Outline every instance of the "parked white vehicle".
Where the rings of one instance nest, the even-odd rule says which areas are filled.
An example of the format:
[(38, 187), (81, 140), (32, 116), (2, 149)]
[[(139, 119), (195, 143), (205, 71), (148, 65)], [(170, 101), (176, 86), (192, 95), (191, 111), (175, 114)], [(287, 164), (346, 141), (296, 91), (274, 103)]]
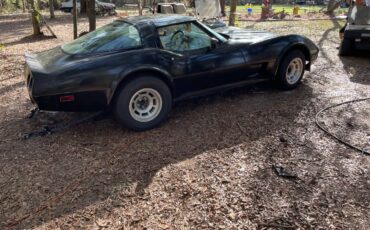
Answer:
[[(72, 12), (73, 6), (73, 2), (72, 0), (68, 0), (64, 2), (62, 2), (60, 9), (61, 11), (69, 13), (70, 12)], [(79, 13), (81, 8), (80, 5), (80, 0), (77, 0), (76, 2), (77, 10)]]
[[(111, 3), (102, 2), (97, 0), (95, 0), (95, 10), (98, 14), (102, 14), (104, 15), (106, 13), (111, 14), (115, 14), (115, 8), (116, 8), (115, 4)], [(72, 12), (73, 6), (73, 1), (71, 0), (67, 0), (64, 2), (62, 2), (62, 4), (60, 8), (61, 11), (66, 12)], [(76, 2), (77, 10), (78, 14), (81, 10), (81, 7), (80, 0), (77, 0)]]

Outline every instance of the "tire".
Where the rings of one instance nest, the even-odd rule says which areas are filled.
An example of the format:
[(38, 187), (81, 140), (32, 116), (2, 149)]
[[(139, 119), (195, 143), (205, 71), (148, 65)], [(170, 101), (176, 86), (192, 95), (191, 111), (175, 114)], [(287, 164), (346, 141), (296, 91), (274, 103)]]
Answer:
[(161, 124), (167, 118), (172, 106), (172, 95), (167, 85), (161, 80), (157, 78), (148, 76), (142, 76), (144, 77), (139, 77), (131, 81), (123, 87), (121, 87), (115, 100), (113, 110), (115, 118), (119, 123), (132, 130), (137, 131), (143, 131), (155, 128)]
[(351, 54), (352, 50), (352, 44), (351, 40), (344, 38), (341, 43), (339, 50), (339, 55), (342, 56), (349, 56)]
[(278, 84), (278, 85), (281, 89), (288, 90), (296, 88), (300, 83), (305, 71), (305, 66), (306, 60), (304, 55), (302, 51), (298, 50), (293, 50), (286, 54), (281, 63), (277, 73), (276, 80)]

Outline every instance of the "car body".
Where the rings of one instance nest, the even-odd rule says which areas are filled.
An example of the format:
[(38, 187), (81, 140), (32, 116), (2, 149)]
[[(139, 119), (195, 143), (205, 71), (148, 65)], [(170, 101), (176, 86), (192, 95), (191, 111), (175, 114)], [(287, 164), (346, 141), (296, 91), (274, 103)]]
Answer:
[[(319, 51), (316, 45), (307, 38), (297, 35), (279, 36), (266, 32), (247, 30), (230, 27), (225, 27), (212, 30), (192, 17), (177, 15), (155, 15), (151, 16), (137, 16), (120, 19), (61, 47), (57, 47), (37, 54), (26, 55), (26, 69), (25, 74), (27, 85), (31, 100), (42, 110), (71, 111), (84, 111), (103, 110), (115, 106), (117, 95), (131, 82), (143, 76), (159, 79), (169, 89), (171, 103), (197, 96), (203, 95), (252, 83), (276, 79), (287, 55), (294, 51), (300, 53), (301, 59), (301, 71), (296, 82), (290, 85), (286, 83), (285, 88), (294, 88), (299, 82), (305, 70), (309, 70), (312, 63), (318, 56)], [(121, 33), (125, 35), (112, 35), (112, 41), (107, 42), (111, 34)]]
[[(96, 12), (98, 12), (98, 13), (102, 11), (107, 12), (111, 11), (115, 11), (116, 6), (112, 3), (107, 3), (96, 0), (95, 0), (95, 4)], [(60, 9), (62, 11), (68, 13), (72, 12), (73, 6), (73, 0), (68, 0), (64, 2), (62, 2)], [(80, 12), (81, 8), (80, 0), (76, 0), (76, 3), (77, 11)]]
[(306, 0), (294, 0), (293, 3), (294, 4), (301, 5), (305, 5), (306, 4)]
[[(61, 5), (60, 10), (64, 12), (68, 13), (72, 12), (73, 6), (73, 0), (68, 0), (61, 3)], [(80, 0), (76, 0), (76, 4), (77, 10), (79, 13), (81, 8)]]
[(359, 51), (365, 51), (370, 52), (370, 7), (364, 6), (355, 6), (349, 10), (347, 23), (343, 29), (343, 37), (340, 48), (339, 54), (342, 56), (347, 56), (355, 53)]

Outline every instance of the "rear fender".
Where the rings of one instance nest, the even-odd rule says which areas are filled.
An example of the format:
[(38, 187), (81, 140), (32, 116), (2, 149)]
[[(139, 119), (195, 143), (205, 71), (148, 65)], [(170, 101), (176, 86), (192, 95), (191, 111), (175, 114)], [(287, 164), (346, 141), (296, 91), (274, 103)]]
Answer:
[(171, 91), (172, 95), (175, 95), (174, 88), (173, 78), (171, 76), (167, 71), (155, 66), (141, 66), (139, 67), (130, 69), (129, 71), (123, 71), (120, 75), (119, 80), (112, 83), (111, 90), (111, 92), (108, 99), (110, 104), (121, 87), (122, 87), (128, 82), (134, 79), (138, 76), (141, 75), (147, 74), (148, 75), (152, 75), (159, 78), (165, 82), (167, 84)]

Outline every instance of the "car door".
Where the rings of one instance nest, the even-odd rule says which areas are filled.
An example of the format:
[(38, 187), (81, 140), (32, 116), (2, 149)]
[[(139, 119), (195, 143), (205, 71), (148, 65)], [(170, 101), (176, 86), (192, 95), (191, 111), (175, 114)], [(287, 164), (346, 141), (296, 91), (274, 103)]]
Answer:
[(247, 78), (246, 72), (248, 72), (243, 53), (240, 49), (218, 41), (200, 27), (193, 22), (189, 22), (158, 28), (158, 31), (162, 47), (165, 52), (164, 56), (171, 64), (170, 72), (174, 77), (177, 97), (187, 94), (199, 91), (214, 89), (240, 81), (243, 76)]

